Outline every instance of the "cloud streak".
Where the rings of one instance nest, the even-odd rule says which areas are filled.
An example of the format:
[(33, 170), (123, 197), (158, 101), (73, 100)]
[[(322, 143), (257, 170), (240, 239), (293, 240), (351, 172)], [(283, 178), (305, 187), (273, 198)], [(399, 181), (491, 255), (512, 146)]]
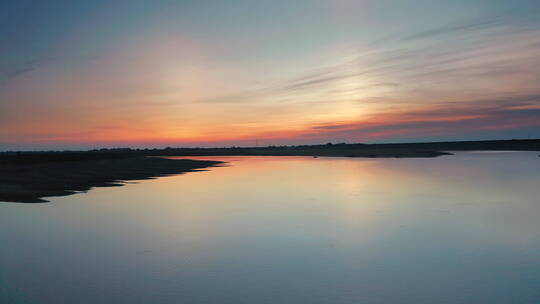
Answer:
[[(218, 20), (194, 26), (171, 12), (160, 13), (155, 24), (133, 25), (137, 30), (122, 28), (121, 33), (94, 49), (79, 46), (92, 27), (92, 21), (57, 40), (62, 42), (51, 47), (52, 53), (41, 53), (36, 49), (23, 56), (15, 56), (13, 43), (3, 43), (2, 52), (9, 54), (0, 67), (0, 141), (31, 144), (41, 142), (49, 144), (87, 141), (99, 143), (110, 142), (191, 144), (196, 143), (243, 143), (255, 138), (266, 138), (273, 143), (315, 143), (323, 141), (383, 141), (387, 140), (459, 138), (501, 136), (539, 136), (540, 80), (540, 22), (531, 18), (488, 16), (466, 22), (460, 21), (414, 26), (405, 24), (393, 32), (376, 33), (383, 27), (374, 20), (352, 20), (352, 25), (339, 23), (333, 14), (331, 23), (324, 19), (326, 11), (317, 12), (321, 25), (295, 15), (289, 22), (311, 22), (290, 29), (294, 34), (253, 27), (224, 28)], [(383, 15), (384, 11), (376, 10), (378, 2), (368, 2), (363, 9), (374, 9), (364, 14)], [(194, 7), (193, 15), (201, 14), (202, 5)], [(263, 32), (268, 41), (258, 37)], [(270, 44), (281, 39), (287, 42)]]

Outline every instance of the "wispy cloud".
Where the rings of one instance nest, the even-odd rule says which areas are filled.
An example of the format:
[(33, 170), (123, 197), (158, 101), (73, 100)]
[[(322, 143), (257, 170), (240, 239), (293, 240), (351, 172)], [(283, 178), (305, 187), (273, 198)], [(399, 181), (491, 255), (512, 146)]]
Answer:
[[(258, 29), (272, 41), (287, 40), (287, 45), (272, 44), (256, 35), (257, 31), (243, 26), (235, 30), (210, 23), (201, 28), (200, 19), (191, 27), (170, 19), (133, 35), (117, 36), (98, 47), (99, 56), (87, 45), (84, 50), (78, 47), (85, 36), (71, 33), (62, 38), (62, 44), (50, 48), (59, 52), (43, 53), (36, 49), (18, 57), (14, 50), (24, 49), (28, 40), (0, 41), (0, 52), (8, 54), (0, 62), (0, 140), (34, 141), (38, 133), (51, 140), (73, 140), (78, 136), (97, 141), (121, 140), (197, 142), (201, 141), (236, 142), (262, 136), (284, 142), (329, 140), (333, 138), (355, 141), (461, 134), (532, 128), (538, 130), (540, 98), (540, 24), (537, 20), (505, 16), (487, 16), (470, 22), (456, 21), (433, 25), (421, 22), (387, 31), (373, 20), (362, 23), (369, 31), (339, 23), (334, 19), (321, 25), (305, 24), (297, 29), (306, 31), (305, 39), (290, 40), (287, 32), (274, 32), (269, 29)], [(91, 32), (91, 21), (85, 30), (77, 30), (77, 34)]]
[(348, 116), (343, 123), (321, 121), (299, 137), (349, 138), (374, 140), (378, 138), (426, 134), (443, 136), (460, 132), (522, 128), (539, 126), (540, 114), (537, 110), (540, 104), (540, 25), (515, 25), (502, 17), (469, 24), (456, 24), (394, 38), (406, 44), (387, 41), (387, 45), (380, 45), (376, 48), (358, 51), (352, 58), (337, 64), (320, 68), (295, 78), (232, 97), (216, 98), (212, 102), (243, 103), (247, 108), (271, 100), (289, 104), (304, 103), (314, 105), (321, 103), (345, 104), (350, 111), (361, 109), (357, 118)]
[(334, 138), (350, 138), (359, 141), (371, 141), (392, 138), (397, 139), (401, 137), (408, 138), (420, 138), (424, 136), (446, 136), (467, 133), (476, 133), (489, 130), (508, 130), (522, 128), (540, 128), (540, 95), (531, 95), (505, 100), (498, 99), (479, 102), (472, 102), (431, 106), (427, 108), (405, 109), (395, 109), (378, 113), (368, 118), (355, 122), (314, 125), (311, 132), (307, 132), (303, 135), (309, 137)]

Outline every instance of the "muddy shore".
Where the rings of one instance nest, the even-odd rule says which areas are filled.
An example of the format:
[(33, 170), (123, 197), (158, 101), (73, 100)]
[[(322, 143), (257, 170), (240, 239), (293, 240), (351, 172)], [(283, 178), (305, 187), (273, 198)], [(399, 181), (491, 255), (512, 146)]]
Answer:
[(177, 160), (143, 156), (131, 157), (75, 157), (67, 154), (62, 157), (32, 157), (28, 158), (22, 157), (13, 157), (8, 160), (0, 158), (0, 201), (9, 202), (36, 203), (47, 202), (46, 197), (69, 195), (87, 191), (94, 187), (100, 187), (123, 186), (125, 181), (141, 180), (196, 171), (221, 164), (221, 162), (192, 160)]

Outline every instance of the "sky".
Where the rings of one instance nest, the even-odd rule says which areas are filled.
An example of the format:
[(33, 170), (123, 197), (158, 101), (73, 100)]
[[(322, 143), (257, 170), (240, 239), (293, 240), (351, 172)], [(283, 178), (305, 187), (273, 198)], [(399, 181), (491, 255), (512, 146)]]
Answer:
[(306, 0), (284, 1), (230, 0), (226, 1), (166, 0), (144, 1), (140, 0), (32, 1), (2, 1), (0, 8), (0, 150), (88, 149), (106, 147), (155, 147), (234, 146), (334, 143), (423, 141), (540, 138), (540, 0), (393, 0)]

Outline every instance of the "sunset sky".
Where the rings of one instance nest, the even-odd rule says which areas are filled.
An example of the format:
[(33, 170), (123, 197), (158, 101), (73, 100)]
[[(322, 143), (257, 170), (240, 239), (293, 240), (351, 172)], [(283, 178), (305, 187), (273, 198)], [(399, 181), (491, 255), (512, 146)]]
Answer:
[(404, 0), (386, 1), (376, 0), (200, 1), (118, 1), (104, 0), (68, 1), (21, 1), (3, 1), (0, 10), (0, 150), (27, 149), (69, 149), (111, 147), (215, 146), (254, 145), (257, 138), (260, 145), (342, 142), (375, 142), (531, 138), (540, 138), (540, 0)]

